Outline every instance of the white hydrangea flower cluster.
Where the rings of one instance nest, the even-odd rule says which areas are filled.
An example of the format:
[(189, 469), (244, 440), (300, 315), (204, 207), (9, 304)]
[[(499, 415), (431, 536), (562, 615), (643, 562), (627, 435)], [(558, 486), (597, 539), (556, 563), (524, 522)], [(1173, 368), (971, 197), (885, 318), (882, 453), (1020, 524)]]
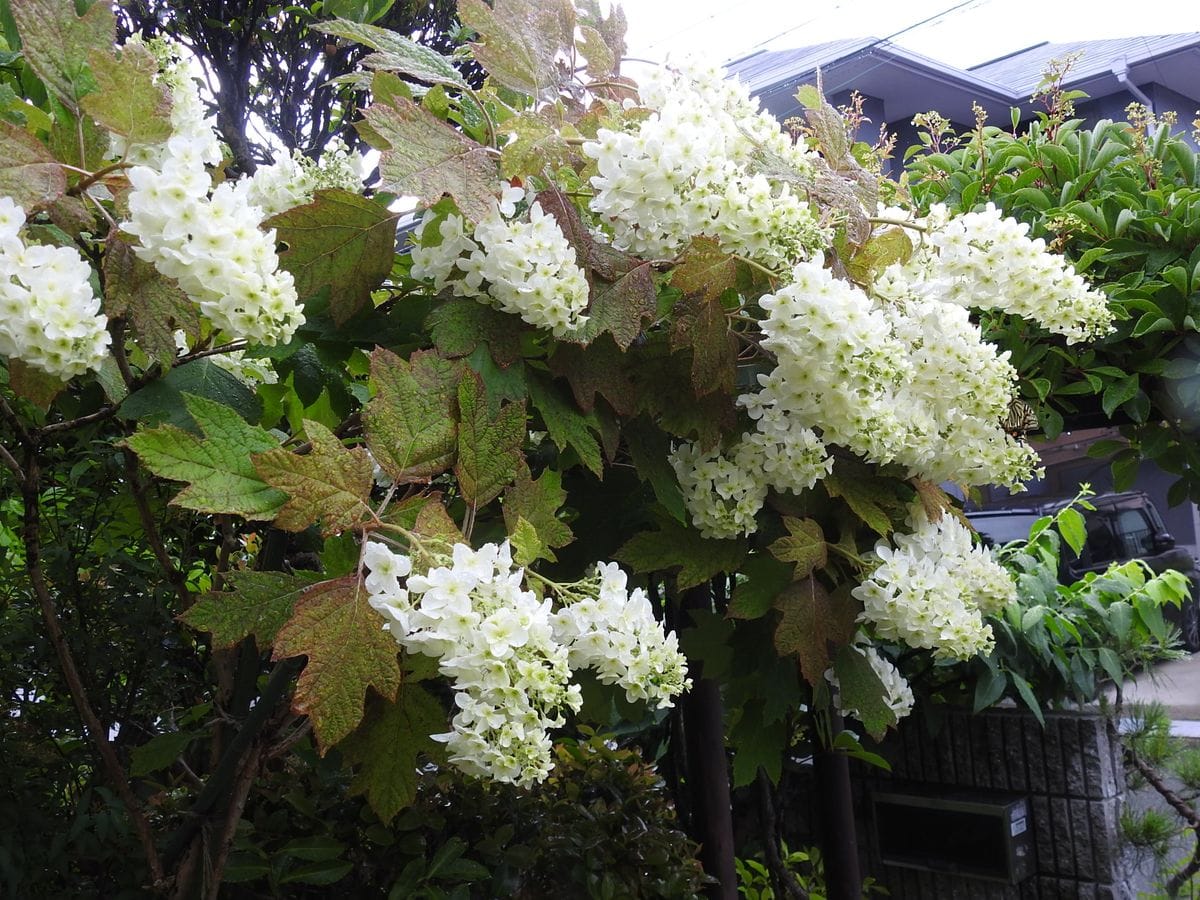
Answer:
[(239, 182), (238, 187), (243, 190), (246, 203), (261, 210), (265, 219), (287, 210), (311, 202), (317, 190), (336, 188), (358, 193), (363, 183), (361, 160), (353, 154), (341, 139), (333, 139), (316, 162), (296, 150), (289, 156), (282, 156), (271, 165), (259, 167), (252, 176)]
[[(874, 647), (860, 640), (851, 647), (866, 659), (884, 686), (883, 699), (898, 721), (911, 713), (915, 705), (915, 699), (909, 683), (894, 665)], [(856, 708), (841, 708), (840, 683), (832, 668), (825, 672), (825, 678), (834, 691), (834, 700), (843, 716), (859, 718), (860, 714)]]
[(874, 288), (877, 294), (888, 297), (920, 296), (977, 309), (1002, 311), (1034, 321), (1073, 343), (1105, 336), (1113, 329), (1113, 316), (1104, 293), (1093, 290), (1061, 255), (1047, 251), (1044, 240), (1028, 238), (1029, 226), (1003, 214), (990, 202), (984, 210), (949, 218), (944, 206), (934, 206), (924, 223), (929, 230), (916, 254), (906, 263), (889, 266)]
[(746, 87), (713, 66), (689, 65), (677, 71), (661, 69), (641, 89), (642, 104), (654, 112), (625, 131), (601, 128), (595, 140), (583, 144), (583, 152), (596, 160), (598, 173), (590, 181), (597, 190), (589, 205), (610, 230), (615, 247), (655, 259), (673, 256), (697, 234), (717, 238), (725, 249), (773, 268), (782, 269), (828, 245), (831, 236), (820, 223), (814, 209), (787, 184), (775, 184), (750, 168), (754, 155), (761, 148), (793, 168), (800, 179), (810, 174), (812, 166), (809, 153), (783, 133), (775, 117), (758, 110)]
[[(756, 430), (746, 433), (725, 453), (718, 447), (704, 453), (696, 444), (683, 443), (671, 452), (669, 460), (676, 475), (693, 523), (705, 537), (721, 539), (754, 533), (757, 528), (756, 515), (762, 507), (769, 489), (798, 493), (814, 485), (832, 471), (833, 461), (827, 453), (825, 443), (796, 417), (779, 407), (750, 410), (756, 418)], [(749, 406), (761, 395), (747, 395), (738, 400)]]
[[(505, 187), (499, 202), (468, 236), (462, 216), (426, 211), (413, 239), (411, 275), (415, 278), (432, 280), (438, 291), (451, 286), (457, 296), (472, 297), (518, 317), (535, 327), (547, 329), (557, 338), (569, 337), (586, 323), (589, 294), (586, 276), (577, 263), (575, 253), (555, 219), (535, 201), (528, 207), (527, 216), (517, 214), (518, 205), (527, 199), (521, 187)], [(436, 225), (437, 238), (427, 236), (426, 230)]]
[(631, 698), (646, 699), (664, 707), (687, 686), (685, 664), (673, 635), (663, 635), (642, 591), (627, 592), (624, 575), (614, 564), (601, 564), (596, 577), (572, 586), (573, 602), (556, 615), (549, 599), (541, 599), (524, 585), (525, 571), (514, 567), (508, 543), (485, 545), (478, 550), (456, 543), (451, 554), (423, 572), (414, 572), (412, 558), (370, 541), (363, 550), (369, 604), (385, 617), (388, 629), (406, 650), (438, 658), (440, 672), (451, 680), (457, 709), (448, 733), (433, 737), (447, 744), (451, 762), (469, 774), (525, 785), (544, 780), (552, 765), (549, 730), (565, 724), (565, 711), (581, 708), (580, 688), (571, 682), (572, 666), (596, 666), (603, 681), (619, 683)]
[(221, 162), (221, 151), (209, 118), (205, 120), (196, 85), (181, 62), (167, 68), (162, 77), (173, 91), (172, 136), (164, 145), (146, 150), (151, 164), (130, 168), (129, 220), (121, 226), (141, 241), (134, 251), (164, 274), (175, 279), (217, 329), (231, 337), (269, 345), (287, 341), (304, 320), (291, 274), (278, 269), (274, 232), (259, 229), (265, 212), (248, 201), (253, 182), (222, 182), (214, 190), (206, 167)]
[(949, 513), (934, 523), (917, 507), (910, 515), (912, 533), (894, 535), (891, 544), (881, 539), (874, 550), (878, 563), (872, 573), (851, 593), (865, 605), (859, 620), (872, 623), (877, 635), (885, 640), (899, 640), (912, 647), (934, 650), (938, 657), (963, 659), (989, 652), (994, 642), (991, 627), (983, 621), (983, 615), (997, 612), (1017, 597), (1012, 578), (987, 549), (973, 544), (970, 530)]
[(595, 670), (601, 683), (617, 684), (624, 689), (629, 700), (651, 702), (658, 708), (671, 707), (674, 698), (689, 686), (685, 660), (679, 650), (676, 634), (664, 632), (643, 589), (628, 590), (626, 573), (615, 563), (598, 563), (593, 597), (590, 593), (566, 605), (553, 619), (556, 640), (569, 648), (569, 663), (573, 669), (589, 668)]
[(90, 284), (91, 268), (76, 251), (66, 247), (26, 245), (18, 234), (25, 221), (25, 211), (9, 197), (0, 197), (0, 355), (20, 360), (58, 378), (65, 380), (100, 367), (111, 341), (105, 316)]

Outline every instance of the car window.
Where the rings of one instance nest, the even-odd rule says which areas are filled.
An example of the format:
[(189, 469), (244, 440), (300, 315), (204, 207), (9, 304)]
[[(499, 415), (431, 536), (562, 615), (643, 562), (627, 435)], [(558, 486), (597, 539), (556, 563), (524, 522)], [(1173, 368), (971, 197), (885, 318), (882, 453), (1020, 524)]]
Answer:
[(1093, 512), (1085, 515), (1085, 520), (1087, 536), (1081, 561), (1087, 564), (1105, 563), (1120, 558), (1120, 546), (1114, 534), (1108, 517), (1101, 512)]
[(1149, 521), (1139, 509), (1126, 509), (1118, 511), (1116, 518), (1116, 527), (1124, 558), (1134, 558), (1153, 553), (1153, 534)]
[(982, 515), (968, 514), (968, 518), (986, 546), (1000, 546), (1015, 540), (1022, 540), (1028, 537), (1029, 529), (1039, 516), (1032, 513), (1016, 513), (997, 515)]

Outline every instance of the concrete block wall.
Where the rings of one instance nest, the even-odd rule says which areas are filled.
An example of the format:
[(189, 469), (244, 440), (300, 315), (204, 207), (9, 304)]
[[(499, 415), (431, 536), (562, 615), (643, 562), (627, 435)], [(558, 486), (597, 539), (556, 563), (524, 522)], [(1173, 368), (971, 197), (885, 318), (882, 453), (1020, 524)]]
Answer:
[[(1039, 898), (1087, 898), (1121, 900), (1131, 897), (1119, 826), (1124, 789), (1120, 744), (1109, 735), (1104, 718), (1088, 713), (1047, 713), (1045, 730), (1031, 715), (1015, 710), (992, 710), (977, 716), (961, 710), (949, 713), (937, 734), (932, 736), (924, 722), (910, 719), (885, 741), (880, 753), (892, 764), (892, 773), (856, 762), (853, 769), (864, 871), (874, 876), (898, 900), (971, 898), (981, 900), (1035, 900)], [(922, 791), (966, 789), (1029, 797), (1037, 873), (1016, 886), (958, 875), (924, 872), (881, 864), (870, 817), (870, 790), (902, 790), (907, 787)]]

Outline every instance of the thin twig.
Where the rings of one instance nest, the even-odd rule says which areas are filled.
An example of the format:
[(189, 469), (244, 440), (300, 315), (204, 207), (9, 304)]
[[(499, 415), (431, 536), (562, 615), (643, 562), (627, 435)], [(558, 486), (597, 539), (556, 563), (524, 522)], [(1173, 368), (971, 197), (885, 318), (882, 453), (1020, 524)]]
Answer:
[(39, 429), (39, 433), (44, 434), (70, 430), (83, 425), (105, 420), (112, 417), (120, 406), (116, 404), (110, 404), (103, 407), (95, 412), (72, 419), (46, 425)]
[(108, 731), (98, 718), (87, 695), (73, 656), (61, 627), (55, 602), (41, 566), (39, 476), (36, 460), (31, 457), (26, 462), (26, 478), (23, 483), (24, 518), (23, 539), (26, 559), (25, 564), (31, 585), (38, 600), (49, 637), (55, 649), (70, 695), (80, 717), (99, 754), (107, 779), (116, 792), (140, 841), (156, 890), (163, 880), (163, 871), (149, 824), (133, 792), (125, 771), (108, 736)]
[(248, 346), (248, 342), (244, 340), (239, 340), (211, 348), (194, 351), (178, 357), (171, 365), (176, 366), (201, 358), (243, 350)]
[[(111, 164), (87, 175), (73, 186), (67, 189), (66, 194), (73, 196), (79, 196), (94, 184), (113, 172), (129, 168), (132, 164), (122, 161)], [(76, 171), (81, 170), (70, 167)]]
[(183, 609), (190, 607), (192, 600), (185, 578), (168, 553), (157, 524), (154, 518), (144, 486), (138, 471), (136, 455), (130, 450), (125, 448), (124, 452), (126, 476), (148, 542), (156, 559), (180, 601)]
[(0, 443), (0, 459), (13, 473), (19, 481), (25, 481), (25, 473), (15, 458), (10, 453), (4, 445)]

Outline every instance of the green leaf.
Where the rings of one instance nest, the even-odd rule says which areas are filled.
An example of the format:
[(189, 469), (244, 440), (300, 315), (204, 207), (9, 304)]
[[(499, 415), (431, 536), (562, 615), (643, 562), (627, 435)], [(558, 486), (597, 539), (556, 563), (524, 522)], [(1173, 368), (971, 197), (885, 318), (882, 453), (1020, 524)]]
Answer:
[(503, 123), (502, 131), (510, 136), (501, 150), (500, 165), (501, 175), (506, 179), (536, 175), (540, 176), (544, 171), (556, 171), (571, 158), (571, 149), (557, 128), (533, 111), (525, 111)]
[(1129, 490), (1136, 480), (1141, 461), (1140, 456), (1136, 450), (1126, 449), (1115, 456), (1111, 463), (1114, 490), (1119, 491)]
[(261, 414), (261, 401), (244, 383), (209, 359), (201, 358), (173, 368), (162, 378), (153, 381), (131, 394), (122, 404), (118, 412), (120, 418), (136, 420), (144, 426), (158, 424), (170, 424), (192, 431), (196, 431), (196, 425), (184, 401), (187, 394), (208, 399), (234, 410), (246, 421), (257, 421)]
[(810, 577), (801, 582), (793, 583), (777, 599), (775, 605), (782, 615), (775, 632), (775, 647), (780, 656), (795, 656), (799, 658), (801, 671), (807, 681), (813, 685), (819, 684), (830, 665), (837, 647), (850, 643), (856, 633), (858, 608), (849, 596), (832, 597), (814, 578)]
[(134, 777), (141, 777), (170, 767), (197, 735), (191, 732), (177, 731), (158, 734), (145, 743), (133, 749), (130, 754), (130, 774)]
[(233, 570), (224, 576), (231, 590), (204, 594), (178, 618), (194, 629), (211, 633), (211, 645), (217, 649), (232, 647), (247, 637), (253, 636), (261, 649), (271, 646), (279, 629), (288, 621), (297, 602), (305, 590), (323, 578), (315, 572), (298, 571), (294, 574), (247, 570)]
[(1008, 679), (1005, 673), (988, 664), (986, 676), (981, 676), (977, 679), (974, 697), (973, 711), (977, 713), (994, 705), (1003, 695), (1008, 685)]
[(279, 879), (281, 884), (292, 884), (296, 883), (316, 885), (330, 885), (339, 881), (351, 872), (355, 863), (348, 861), (326, 860), (296, 867), (288, 872)]
[(379, 287), (391, 270), (396, 250), (396, 224), (398, 216), (381, 203), (341, 189), (327, 189), (316, 192), (312, 202), (283, 212), (269, 219), (264, 225), (277, 231), (277, 239), (287, 246), (279, 255), (280, 266), (294, 276), (298, 295), (303, 298), (312, 296), (329, 287), (330, 312), (336, 324), (342, 324), (370, 302), (372, 291)]
[(9, 196), (29, 213), (45, 207), (64, 194), (67, 186), (65, 172), (49, 149), (26, 130), (5, 122), (0, 122), (0, 196)]
[(82, 108), (109, 131), (125, 137), (129, 145), (142, 145), (163, 142), (172, 136), (171, 97), (164, 84), (154, 82), (159, 66), (153, 54), (144, 44), (126, 43), (118, 59), (109, 48), (89, 53), (88, 60), (99, 89), (83, 98)]
[(416, 195), (426, 206), (435, 203), (446, 193), (453, 197), (459, 209), (467, 219), (477, 222), (484, 218), (493, 206), (499, 182), (496, 165), (484, 147), (438, 119), (418, 104), (397, 96), (386, 103), (375, 103), (364, 112), (368, 128), (363, 135), (381, 152), (379, 189), (398, 194)]
[(188, 486), (172, 499), (172, 504), (204, 513), (226, 513), (240, 515), (248, 519), (272, 519), (287, 500), (287, 495), (260, 480), (250, 459), (251, 454), (277, 448), (278, 440), (259, 427), (249, 425), (237, 412), (219, 403), (193, 395), (183, 394), (183, 402), (203, 435), (203, 439), (169, 424), (140, 431), (125, 441), (151, 473), (170, 480), (187, 482)]
[(513, 560), (520, 566), (529, 566), (539, 559), (555, 560), (554, 554), (539, 536), (537, 530), (523, 517), (518, 517), (515, 525), (509, 529), (509, 538), (513, 551)]
[(22, 49), (27, 62), (49, 89), (70, 107), (75, 108), (79, 100), (96, 85), (87, 68), (91, 53), (111, 54), (116, 40), (115, 18), (111, 4), (94, 1), (82, 17), (76, 16), (74, 4), (60, 0), (11, 0), (9, 5), (20, 34)]
[(773, 556), (782, 562), (794, 563), (794, 581), (801, 581), (817, 569), (823, 568), (827, 561), (827, 547), (822, 529), (818, 523), (811, 519), (797, 519), (786, 515), (782, 520), (789, 534), (778, 539), (770, 545), (769, 549)]
[(734, 789), (754, 782), (760, 768), (764, 771), (772, 783), (778, 784), (782, 771), (782, 767), (788, 746), (790, 731), (784, 721), (763, 722), (762, 703), (752, 702), (743, 707), (742, 714), (730, 730), (730, 742), (734, 748), (732, 772)]
[(160, 274), (153, 265), (137, 257), (132, 246), (113, 233), (106, 242), (103, 267), (105, 288), (104, 307), (109, 317), (123, 317), (131, 321), (138, 337), (138, 344), (145, 353), (168, 368), (179, 353), (174, 336), (176, 330), (182, 330), (189, 339), (197, 337), (200, 330), (200, 317), (196, 307), (175, 281)]
[(376, 394), (367, 405), (364, 415), (367, 442), (377, 462), (392, 479), (401, 484), (428, 479), (446, 470), (453, 464), (457, 449), (457, 423), (454, 418), (457, 405), (458, 380), (463, 368), (429, 352), (414, 353), (407, 362), (386, 349), (377, 348), (371, 356), (370, 375)]
[(706, 301), (717, 301), (726, 289), (736, 287), (736, 261), (734, 257), (722, 251), (717, 239), (701, 236), (693, 238), (689, 246), (680, 257), (671, 273), (671, 285), (690, 295), (695, 295)]
[(1085, 523), (1083, 515), (1074, 508), (1069, 507), (1060, 511), (1057, 516), (1057, 524), (1060, 532), (1077, 557), (1080, 555), (1087, 536)]
[(896, 715), (886, 703), (884, 685), (864, 654), (848, 643), (838, 649), (833, 665), (833, 670), (839, 684), (840, 705), (843, 709), (855, 711), (855, 717), (861, 722), (868, 733), (877, 740), (881, 739), (886, 730), (897, 723)]
[(301, 531), (318, 522), (322, 522), (322, 535), (329, 536), (354, 529), (371, 511), (368, 503), (373, 480), (371, 459), (363, 448), (346, 449), (333, 433), (318, 422), (305, 420), (304, 429), (311, 445), (310, 453), (301, 454), (278, 448), (252, 456), (255, 469), (266, 483), (290, 496), (275, 518), (275, 526), (287, 531)]
[(716, 298), (704, 299), (697, 294), (681, 299), (675, 306), (675, 316), (670, 343), (672, 350), (690, 349), (692, 355), (691, 380), (694, 393), (699, 397), (710, 393), (732, 391), (736, 380), (737, 348), (736, 339), (730, 330), (724, 309)]
[(426, 323), (434, 343), (440, 353), (447, 358), (457, 358), (471, 355), (481, 343), (486, 343), (493, 359), (501, 368), (507, 368), (521, 357), (521, 334), (525, 329), (520, 319), (470, 299), (458, 299), (445, 302), (431, 312)]
[(459, 0), (458, 11), (461, 22), (479, 34), (480, 42), (471, 45), (474, 57), (496, 82), (531, 97), (541, 99), (555, 93), (570, 76), (570, 71), (559, 63), (560, 54), (568, 57), (574, 45), (575, 19), (573, 4), (567, 0), (496, 0), (491, 7), (480, 0)]
[(734, 588), (732, 598), (727, 611), (727, 617), (734, 619), (757, 619), (767, 614), (779, 600), (780, 596), (793, 582), (793, 567), (781, 563), (767, 555), (760, 554), (751, 557), (740, 569), (738, 582)]
[(843, 499), (855, 515), (881, 536), (885, 536), (892, 531), (892, 523), (883, 506), (895, 504), (895, 497), (890, 487), (873, 478), (842, 477), (839, 471), (825, 478), (823, 483), (830, 497)]
[(337, 19), (330, 21), (313, 23), (312, 27), (316, 30), (364, 45), (378, 52), (365, 58), (362, 63), (369, 68), (398, 72), (427, 83), (448, 85), (461, 88), (466, 85), (461, 75), (448, 58), (430, 48), (415, 42), (396, 32), (366, 24)]
[(512, 486), (504, 493), (503, 514), (508, 532), (513, 533), (521, 521), (525, 521), (535, 532), (539, 541), (546, 549), (542, 555), (553, 563), (555, 556), (550, 549), (566, 546), (575, 538), (569, 526), (556, 515), (568, 495), (561, 485), (562, 477), (560, 472), (547, 468), (536, 480), (531, 478), (527, 469), (521, 472)]
[(1044, 717), (1039, 703), (1028, 680), (1017, 672), (1010, 672), (1009, 675), (1021, 698), (1043, 727), (1045, 726)]
[(401, 682), (397, 643), (391, 634), (383, 629), (383, 619), (367, 604), (365, 593), (357, 578), (351, 577), (324, 582), (309, 588), (296, 604), (292, 618), (280, 628), (275, 640), (273, 660), (305, 655), (308, 662), (299, 677), (292, 705), (293, 711), (310, 718), (321, 754), (353, 732), (363, 718), (366, 690), (372, 687), (388, 700), (394, 698)]
[(43, 410), (47, 409), (56, 396), (66, 387), (67, 383), (56, 376), (50, 374), (17, 358), (9, 358), (7, 362), (9, 386), (16, 395), (30, 401)]
[(654, 426), (644, 417), (640, 417), (624, 425), (623, 437), (639, 478), (650, 485), (658, 502), (671, 517), (681, 523), (686, 522), (686, 509), (676, 475), (669, 462), (670, 442), (666, 434)]
[(1139, 376), (1135, 374), (1130, 374), (1108, 385), (1105, 389), (1102, 399), (1102, 407), (1106, 416), (1112, 416), (1117, 407), (1136, 396), (1139, 388)]
[(903, 228), (898, 227), (887, 229), (871, 237), (846, 263), (847, 274), (859, 284), (870, 284), (875, 281), (879, 274), (891, 264), (906, 261), (911, 257), (913, 250), (912, 241)]
[(657, 531), (638, 533), (631, 538), (614, 554), (617, 560), (631, 566), (637, 573), (666, 572), (678, 569), (677, 585), (680, 591), (704, 583), (719, 573), (737, 572), (748, 550), (743, 540), (715, 540), (702, 537), (699, 532), (671, 520), (661, 522)]
[(529, 382), (529, 393), (533, 405), (540, 415), (552, 440), (561, 452), (569, 447), (575, 450), (586, 467), (598, 477), (602, 477), (604, 468), (599, 443), (593, 432), (599, 432), (598, 424), (594, 412), (587, 415), (581, 413), (575, 405), (562, 397), (557, 386), (532, 378)]
[(689, 612), (692, 626), (683, 628), (679, 634), (680, 647), (688, 661), (688, 667), (694, 678), (701, 677), (720, 680), (727, 676), (734, 657), (734, 650), (731, 644), (731, 638), (734, 633), (734, 623), (712, 611), (700, 609)]
[(334, 859), (344, 854), (347, 848), (345, 844), (327, 835), (316, 835), (309, 837), (296, 838), (289, 841), (278, 852), (289, 857), (311, 861), (320, 861)]
[(415, 800), (419, 758), (424, 755), (440, 758), (441, 745), (431, 739), (430, 735), (443, 732), (446, 727), (446, 715), (438, 702), (420, 685), (406, 678), (393, 703), (372, 698), (368, 715), (356, 731), (338, 747), (347, 760), (358, 767), (350, 787), (351, 794), (364, 794), (372, 809), (385, 824)]
[(464, 500), (471, 506), (480, 507), (497, 497), (503, 489), (516, 478), (522, 458), (520, 450), (526, 435), (526, 413), (524, 403), (511, 403), (495, 411), (488, 402), (482, 381), (474, 372), (467, 372), (460, 381), (458, 391), (460, 422), (458, 433), (458, 458), (454, 468)]

